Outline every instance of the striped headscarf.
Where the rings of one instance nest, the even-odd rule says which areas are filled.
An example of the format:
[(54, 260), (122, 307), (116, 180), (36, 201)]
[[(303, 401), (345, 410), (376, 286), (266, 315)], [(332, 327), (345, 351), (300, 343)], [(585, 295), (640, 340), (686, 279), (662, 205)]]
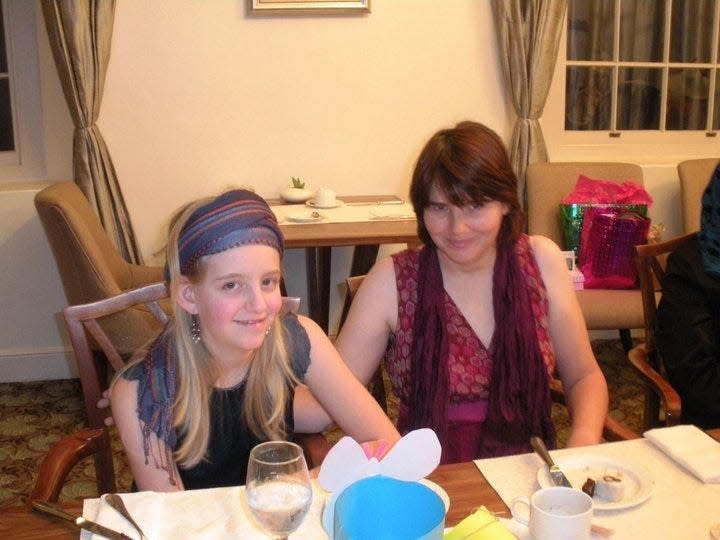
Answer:
[(709, 274), (715, 277), (720, 277), (720, 165), (718, 165), (714, 172), (704, 193), (702, 199), (702, 205), (700, 231), (698, 235), (698, 241), (704, 270)]
[(263, 198), (248, 190), (238, 189), (226, 192), (194, 211), (183, 226), (178, 239), (178, 248), (180, 271), (183, 275), (188, 275), (199, 259), (207, 255), (215, 254), (241, 245), (254, 244), (266, 245), (275, 248), (282, 256), (284, 249), (284, 238), (273, 213)]

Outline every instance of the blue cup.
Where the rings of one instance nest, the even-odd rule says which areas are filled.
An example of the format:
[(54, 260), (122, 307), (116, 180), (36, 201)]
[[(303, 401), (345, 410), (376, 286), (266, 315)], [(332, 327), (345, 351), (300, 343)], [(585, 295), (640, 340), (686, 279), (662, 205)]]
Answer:
[(334, 540), (343, 540), (390, 539), (394, 540), (443, 539), (445, 517), (445, 507), (441, 498), (430, 488), (417, 482), (406, 482), (383, 476), (374, 476), (354, 483), (342, 492), (335, 503), (334, 516)]

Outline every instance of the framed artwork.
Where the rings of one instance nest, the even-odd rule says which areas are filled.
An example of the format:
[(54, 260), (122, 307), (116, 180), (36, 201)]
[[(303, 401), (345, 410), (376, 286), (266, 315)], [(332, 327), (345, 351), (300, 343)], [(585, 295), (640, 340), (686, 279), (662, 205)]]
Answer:
[(329, 15), (352, 14), (364, 14), (370, 12), (370, 0), (336, 0), (332, 1), (328, 0), (248, 0), (248, 14), (253, 15)]

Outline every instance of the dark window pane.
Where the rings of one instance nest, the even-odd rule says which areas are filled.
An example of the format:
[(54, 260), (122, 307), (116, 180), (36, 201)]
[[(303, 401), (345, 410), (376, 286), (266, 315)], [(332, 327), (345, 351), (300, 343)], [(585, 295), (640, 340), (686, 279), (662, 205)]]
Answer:
[(612, 72), (610, 67), (567, 67), (566, 92), (565, 129), (585, 131), (590, 130), (610, 130), (611, 106), (612, 93), (611, 89), (612, 79)]
[(9, 80), (3, 77), (0, 81), (0, 151), (14, 151), (14, 142), (12, 118), (10, 103)]
[(613, 59), (614, 0), (571, 0), (568, 5), (567, 60), (586, 60), (607, 61)]
[(670, 62), (697, 63), (706, 63), (711, 61), (714, 7), (715, 0), (673, 0), (671, 23), (670, 54)]
[(625, 1), (622, 4), (620, 24), (620, 46), (619, 57), (620, 61), (651, 62), (658, 62), (662, 61), (665, 19), (665, 2), (655, 0), (632, 0), (631, 2)]
[(714, 104), (713, 120), (712, 127), (713, 130), (720, 130), (720, 70), (716, 70), (716, 74)]
[(618, 74), (618, 83), (617, 129), (624, 130), (657, 130), (660, 126), (660, 112), (662, 73), (661, 69), (645, 68), (620, 68)]
[(4, 32), (4, 25), (2, 8), (2, 4), (0, 1), (0, 73), (7, 73), (8, 71), (6, 44)]
[(707, 110), (709, 93), (709, 85), (710, 69), (669, 69), (666, 127), (669, 130), (702, 130), (706, 129)]

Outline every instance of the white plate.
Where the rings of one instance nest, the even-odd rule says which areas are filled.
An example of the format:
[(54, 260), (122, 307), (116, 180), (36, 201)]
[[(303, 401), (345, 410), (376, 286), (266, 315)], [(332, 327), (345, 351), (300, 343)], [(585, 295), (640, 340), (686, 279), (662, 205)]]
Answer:
[(335, 204), (326, 206), (322, 206), (315, 202), (313, 198), (305, 202), (305, 204), (310, 207), (315, 208), (328, 209), (337, 208), (342, 206), (345, 204), (343, 200), (337, 199), (335, 200)]
[(324, 219), (322, 215), (313, 216), (313, 212), (307, 211), (299, 211), (287, 215), (286, 218), (290, 221), (301, 223), (311, 223), (318, 222)]
[[(579, 455), (570, 457), (554, 459), (556, 463), (574, 487), (580, 489), (588, 477), (597, 478), (606, 474), (621, 475), (625, 484), (624, 498), (615, 502), (604, 501), (596, 496), (593, 498), (594, 504), (594, 510), (602, 511), (628, 508), (642, 503), (651, 496), (654, 486), (654, 482), (650, 473), (646, 468), (640, 465), (622, 460), (590, 455)], [(538, 470), (537, 477), (538, 484), (542, 487), (549, 487), (553, 486), (549, 473), (548, 467), (544, 465)]]
[[(337, 497), (329, 493), (326, 499), (321, 518), (323, 527), (330, 537), (332, 539), (334, 532), (334, 507)], [(417, 481), (434, 491), (441, 499), (445, 507), (446, 514), (450, 505), (450, 500), (446, 491), (440, 485), (424, 478)]]

